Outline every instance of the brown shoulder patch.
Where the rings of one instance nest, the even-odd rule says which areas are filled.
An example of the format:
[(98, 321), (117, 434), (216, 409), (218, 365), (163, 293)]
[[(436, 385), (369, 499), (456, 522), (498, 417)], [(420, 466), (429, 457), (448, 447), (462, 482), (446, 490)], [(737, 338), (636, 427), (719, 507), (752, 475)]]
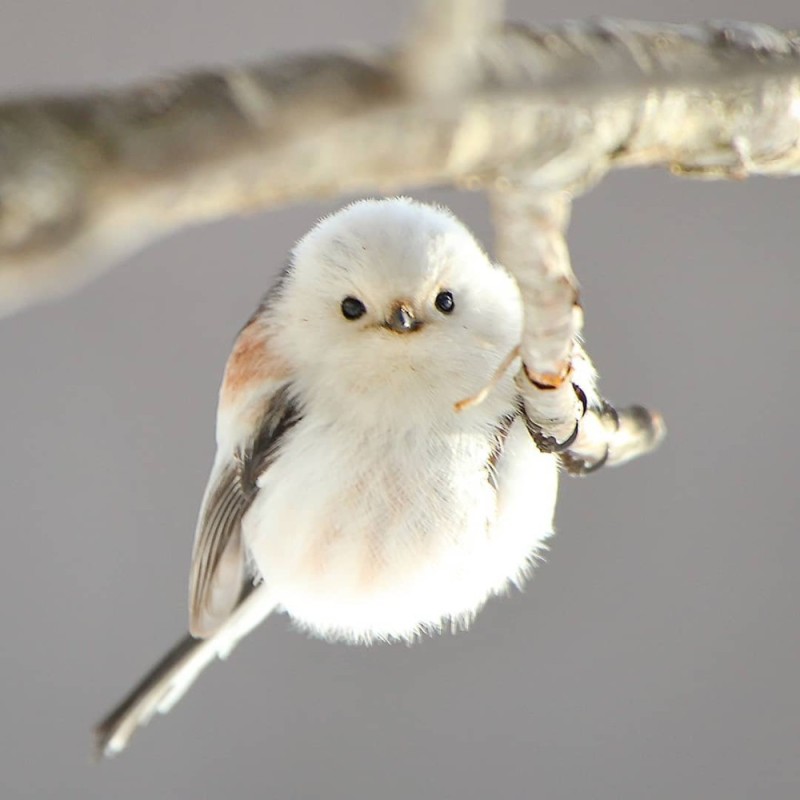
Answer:
[(289, 377), (290, 371), (285, 361), (274, 352), (268, 329), (261, 320), (257, 319), (248, 324), (240, 333), (235, 342), (227, 363), (221, 392), (220, 401), (222, 405), (234, 404), (240, 401), (249, 389), (271, 380), (280, 381)]

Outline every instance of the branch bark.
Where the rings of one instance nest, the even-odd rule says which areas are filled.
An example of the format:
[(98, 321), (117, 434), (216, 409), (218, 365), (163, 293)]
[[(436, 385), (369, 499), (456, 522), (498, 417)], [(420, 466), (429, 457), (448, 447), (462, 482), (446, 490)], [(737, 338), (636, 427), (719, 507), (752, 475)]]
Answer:
[(165, 79), (119, 91), (64, 97), (19, 99), (0, 104), (0, 311), (9, 311), (75, 285), (132, 248), (182, 226), (237, 213), (347, 192), (384, 192), (436, 182), (490, 188), (519, 173), (535, 175), (538, 185), (555, 190), (615, 166), (663, 164), (680, 174), (734, 178), (754, 173), (784, 175), (800, 172), (800, 43), (795, 35), (762, 26), (741, 24), (684, 26), (599, 21), (542, 28), (490, 27), (461, 58), (458, 90), (447, 94), (422, 92), (407, 72), (415, 50), (309, 56)]
[(583, 320), (577, 279), (572, 271), (566, 239), (572, 197), (587, 188), (598, 175), (591, 173), (580, 182), (559, 191), (549, 191), (538, 185), (535, 176), (518, 178), (515, 184), (497, 189), (491, 195), (499, 261), (512, 272), (518, 284), (526, 312), (519, 351), (523, 362), (516, 379), (531, 432), (541, 449), (560, 453), (562, 464), (571, 474), (585, 474), (605, 465), (622, 464), (655, 448), (664, 438), (666, 430), (661, 414), (639, 406), (616, 410), (597, 393), (595, 369), (580, 342)]

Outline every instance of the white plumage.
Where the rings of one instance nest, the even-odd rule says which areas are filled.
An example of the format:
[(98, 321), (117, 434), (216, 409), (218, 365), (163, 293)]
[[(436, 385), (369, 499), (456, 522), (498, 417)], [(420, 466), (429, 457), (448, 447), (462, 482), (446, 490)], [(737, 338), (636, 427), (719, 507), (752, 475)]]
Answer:
[[(520, 338), (522, 309), (516, 283), (501, 267), (493, 265), (465, 227), (446, 210), (402, 199), (358, 202), (325, 219), (296, 245), (287, 271), (237, 338), (223, 379), (217, 423), (217, 454), (199, 518), (190, 584), (190, 629), (206, 639), (173, 652), (98, 729), (100, 746), (106, 754), (121, 749), (135, 729), (155, 711), (170, 708), (212, 658), (225, 654), (273, 609), (287, 612), (295, 623), (314, 634), (354, 642), (411, 638), (444, 625), (465, 626), (489, 597), (524, 579), (543, 541), (550, 535), (557, 487), (557, 457), (539, 451), (528, 430), (511, 369), (501, 376), (484, 402), (457, 412), (455, 404), (486, 386)], [(242, 582), (259, 584), (240, 602)]]

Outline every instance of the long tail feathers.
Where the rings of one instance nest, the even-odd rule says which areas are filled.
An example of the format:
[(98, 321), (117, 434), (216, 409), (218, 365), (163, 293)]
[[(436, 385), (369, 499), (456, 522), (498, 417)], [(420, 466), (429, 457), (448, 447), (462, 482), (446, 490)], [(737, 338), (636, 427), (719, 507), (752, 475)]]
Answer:
[(274, 608), (264, 586), (260, 585), (246, 595), (225, 623), (209, 638), (200, 640), (187, 635), (175, 645), (108, 715), (95, 726), (95, 753), (98, 758), (113, 756), (124, 749), (137, 729), (147, 724), (155, 713), (166, 713), (177, 703), (206, 667), (217, 658), (225, 659), (240, 640), (262, 621)]

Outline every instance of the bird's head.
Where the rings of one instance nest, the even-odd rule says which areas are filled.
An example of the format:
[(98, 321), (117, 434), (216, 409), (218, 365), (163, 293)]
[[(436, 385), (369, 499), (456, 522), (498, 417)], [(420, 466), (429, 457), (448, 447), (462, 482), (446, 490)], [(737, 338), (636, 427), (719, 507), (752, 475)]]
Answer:
[(298, 243), (271, 312), (286, 359), (297, 371), (299, 382), (307, 395), (335, 405), (363, 395), (378, 413), (402, 412), (414, 416), (416, 410), (452, 404), (478, 390), (520, 338), (521, 308), (516, 282), (500, 267), (493, 265), (468, 230), (447, 210), (401, 198), (359, 201), (322, 220)]

